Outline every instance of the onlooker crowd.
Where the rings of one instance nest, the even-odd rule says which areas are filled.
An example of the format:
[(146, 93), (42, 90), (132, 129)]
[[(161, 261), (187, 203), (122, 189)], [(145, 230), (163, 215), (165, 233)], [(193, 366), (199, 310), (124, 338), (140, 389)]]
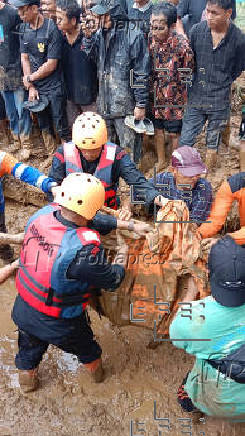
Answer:
[(96, 110), (106, 120), (110, 141), (119, 143), (126, 151), (130, 151), (135, 162), (139, 163), (142, 151), (142, 134), (155, 134), (154, 140), (157, 153), (157, 170), (167, 166), (165, 151), (165, 131), (170, 135), (173, 150), (180, 146), (195, 146), (197, 136), (207, 121), (207, 146), (206, 165), (210, 171), (216, 167), (217, 155), (221, 134), (229, 122), (231, 85), (245, 68), (245, 36), (233, 22), (236, 15), (236, 4), (234, 0), (216, 0), (153, 2), (149, 0), (84, 0), (79, 2), (75, 0), (10, 0), (8, 5), (0, 1), (0, 17), (3, 39), (0, 46), (1, 90), (14, 141), (13, 151), (22, 148), (22, 160), (28, 159), (34, 146), (30, 143), (31, 119), (30, 113), (36, 113), (47, 155), (51, 156), (56, 147), (57, 138), (63, 143), (70, 140), (72, 126), (77, 116), (87, 110)]

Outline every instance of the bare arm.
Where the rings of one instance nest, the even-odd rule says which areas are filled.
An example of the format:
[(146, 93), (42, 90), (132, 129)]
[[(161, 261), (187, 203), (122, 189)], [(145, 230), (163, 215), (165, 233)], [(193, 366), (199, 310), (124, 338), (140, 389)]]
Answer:
[(30, 73), (30, 77), (31, 81), (35, 81), (40, 80), (50, 75), (57, 69), (58, 63), (58, 59), (48, 59), (44, 64), (40, 66), (38, 70), (31, 74)]
[(27, 76), (31, 74), (31, 69), (30, 65), (29, 56), (27, 53), (21, 53), (21, 62), (24, 75), (25, 76)]
[(15, 271), (19, 266), (19, 259), (16, 260), (16, 261), (10, 264), (5, 266), (2, 268), (0, 268), (0, 284), (4, 283)]

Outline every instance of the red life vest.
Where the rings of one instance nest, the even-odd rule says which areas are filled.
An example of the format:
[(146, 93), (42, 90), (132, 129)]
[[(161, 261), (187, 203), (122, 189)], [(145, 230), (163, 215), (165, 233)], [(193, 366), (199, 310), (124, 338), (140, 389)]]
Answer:
[[(109, 207), (113, 209), (117, 209), (116, 193), (117, 189), (117, 185), (112, 183), (112, 167), (115, 160), (116, 152), (116, 144), (110, 143), (106, 143), (103, 147), (99, 163), (94, 174), (93, 175), (99, 179), (100, 179), (105, 189), (105, 206)], [(77, 147), (71, 142), (63, 144), (64, 155), (64, 159), (66, 167), (66, 175), (72, 172), (83, 172), (82, 164), (79, 151)]]
[(34, 215), (28, 222), (20, 255), (20, 267), (16, 279), (16, 287), (21, 297), (31, 306), (40, 312), (56, 318), (72, 318), (80, 315), (88, 303), (92, 288), (86, 283), (76, 280), (67, 278), (66, 273), (69, 266), (76, 256), (77, 252), (84, 246), (90, 244), (95, 244), (97, 247), (100, 243), (100, 236), (97, 232), (85, 227), (75, 229), (71, 227), (66, 227), (56, 219), (53, 213), (61, 208), (54, 203), (43, 208)]

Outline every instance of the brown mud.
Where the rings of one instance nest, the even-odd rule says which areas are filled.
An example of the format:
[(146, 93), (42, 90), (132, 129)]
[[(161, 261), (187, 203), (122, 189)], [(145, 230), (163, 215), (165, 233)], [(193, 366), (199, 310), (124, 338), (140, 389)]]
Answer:
[[(0, 287), (0, 436), (34, 435), (41, 436), (75, 436), (82, 435), (105, 436), (154, 436), (168, 434), (177, 436), (189, 431), (183, 424), (189, 423), (182, 418), (189, 418), (189, 414), (183, 414), (176, 400), (176, 391), (193, 362), (193, 358), (184, 352), (173, 347), (170, 342), (164, 342), (154, 350), (146, 348), (149, 341), (153, 339), (153, 332), (145, 329), (132, 326), (120, 328), (112, 325), (106, 318), (101, 318), (91, 309), (90, 314), (95, 335), (103, 349), (103, 359), (106, 372), (106, 381), (99, 385), (93, 384), (74, 356), (68, 355), (54, 347), (49, 348), (40, 366), (40, 377), (41, 385), (39, 391), (23, 396), (19, 391), (17, 371), (14, 362), (14, 358), (17, 347), (17, 336), (16, 327), (11, 320), (11, 310), (16, 294), (14, 279), (10, 279)], [(6, 202), (6, 217), (9, 233), (21, 233), (28, 218), (42, 202), (41, 196), (37, 201), (32, 193), (25, 195), (24, 187), (13, 182), (5, 184), (5, 191), (8, 198)], [(239, 146), (237, 138), (240, 117), (234, 114), (231, 121), (232, 129), (230, 147), (221, 146), (219, 156), (220, 166), (211, 178), (214, 189), (218, 188), (225, 177), (239, 171)], [(192, 435), (221, 436), (242, 436), (245, 427), (244, 423), (229, 423), (221, 420), (205, 417), (205, 423), (192, 424)], [(238, 225), (235, 207), (229, 217), (228, 228), (234, 230)], [(205, 153), (202, 134), (199, 144), (200, 152)], [(156, 418), (168, 418), (168, 421), (154, 419), (154, 401), (156, 406)], [(31, 162), (38, 166), (38, 158)], [(16, 245), (16, 256), (19, 251)], [(170, 430), (166, 429), (170, 423)], [(144, 159), (149, 161), (149, 156)], [(148, 174), (153, 174), (151, 169)]]

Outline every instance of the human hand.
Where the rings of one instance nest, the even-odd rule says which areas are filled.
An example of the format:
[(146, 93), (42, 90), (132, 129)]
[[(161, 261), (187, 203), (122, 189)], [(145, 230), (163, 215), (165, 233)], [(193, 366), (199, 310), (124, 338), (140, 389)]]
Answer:
[(131, 217), (132, 213), (130, 209), (126, 208), (123, 208), (118, 211), (119, 213), (119, 219), (123, 221), (129, 221)]
[(134, 110), (134, 116), (136, 120), (144, 120), (145, 116), (145, 108), (141, 108), (136, 106)]
[(158, 206), (163, 207), (167, 206), (166, 205), (169, 201), (170, 200), (166, 198), (161, 195), (160, 195), (156, 197), (155, 196), (154, 203)]
[(4, 283), (13, 273), (19, 266), (19, 259), (18, 259), (12, 263), (7, 265), (2, 268), (0, 268), (0, 284)]
[(98, 27), (98, 21), (96, 24), (96, 20), (90, 13), (90, 15), (86, 17), (86, 19), (83, 18), (81, 24), (82, 31), (85, 37), (87, 38), (91, 38), (92, 34), (95, 33)]
[(39, 94), (36, 88), (32, 86), (29, 89), (29, 101), (39, 100)]
[(219, 240), (215, 238), (206, 238), (201, 241), (201, 246), (203, 250), (204, 251), (208, 252), (208, 250), (209, 252), (212, 246), (213, 245)]
[(142, 222), (141, 223), (135, 224), (134, 225), (134, 229), (133, 231), (137, 233), (141, 236), (145, 236), (146, 235), (150, 232), (152, 231), (152, 226), (149, 224)]

